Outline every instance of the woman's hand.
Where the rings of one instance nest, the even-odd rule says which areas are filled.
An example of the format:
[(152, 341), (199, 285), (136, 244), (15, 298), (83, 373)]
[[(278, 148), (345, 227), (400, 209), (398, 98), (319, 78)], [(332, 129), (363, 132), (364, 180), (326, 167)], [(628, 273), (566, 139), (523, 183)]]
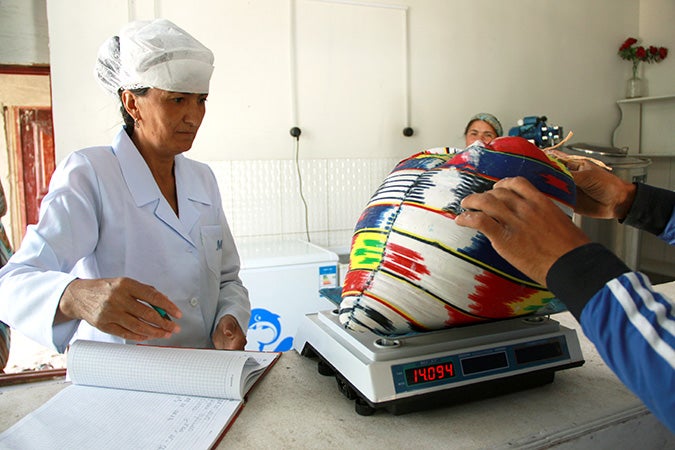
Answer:
[(542, 286), (546, 286), (546, 276), (550, 268), (558, 258), (575, 248), (590, 242), (589, 238), (581, 231), (561, 209), (523, 177), (503, 179), (497, 182), (492, 190), (467, 196), (461, 203), (462, 207), (469, 210), (456, 217), (455, 223), (475, 229), (483, 233), (491, 242), (495, 250), (512, 265)]
[(212, 336), (212, 339), (215, 349), (233, 350), (243, 350), (246, 344), (246, 336), (243, 332), (236, 319), (231, 315), (227, 315), (221, 318)]
[(114, 278), (110, 279), (77, 279), (70, 283), (62, 295), (55, 320), (55, 324), (74, 319), (84, 320), (101, 331), (121, 337), (128, 340), (141, 341), (152, 339), (167, 338), (180, 331), (180, 326), (169, 319), (161, 318), (160, 313), (148, 305), (160, 308), (173, 317), (180, 318), (182, 314), (178, 307), (164, 295), (153, 287), (129, 278)]

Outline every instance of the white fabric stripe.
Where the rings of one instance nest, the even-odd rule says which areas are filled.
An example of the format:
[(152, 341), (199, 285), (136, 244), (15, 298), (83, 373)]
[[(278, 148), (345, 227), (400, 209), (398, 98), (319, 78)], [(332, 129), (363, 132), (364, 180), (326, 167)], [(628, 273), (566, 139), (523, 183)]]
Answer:
[(643, 300), (646, 307), (654, 313), (660, 326), (666, 331), (673, 336), (675, 336), (675, 321), (667, 316), (667, 311), (665, 306), (657, 301), (651, 291), (645, 287), (645, 283), (649, 284), (649, 281), (642, 279), (643, 275), (629, 277), (629, 280), (634, 289)]
[[(623, 308), (629, 320), (638, 331), (645, 339), (648, 344), (654, 349), (654, 351), (664, 358), (673, 369), (675, 369), (675, 350), (660, 338), (656, 331), (645, 317), (641, 315), (636, 306), (633, 299), (624, 286), (616, 279), (608, 282), (608, 286)], [(637, 281), (638, 282), (636, 273), (627, 273), (626, 275), (634, 286)]]

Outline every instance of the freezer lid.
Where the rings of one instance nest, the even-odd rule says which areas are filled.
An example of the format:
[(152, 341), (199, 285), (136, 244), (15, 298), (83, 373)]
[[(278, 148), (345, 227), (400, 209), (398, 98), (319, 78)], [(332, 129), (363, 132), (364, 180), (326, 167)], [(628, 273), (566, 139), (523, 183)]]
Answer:
[(241, 270), (294, 265), (327, 263), (332, 264), (338, 264), (338, 254), (311, 243), (298, 239), (291, 239), (260, 237), (237, 240), (236, 245), (241, 258)]

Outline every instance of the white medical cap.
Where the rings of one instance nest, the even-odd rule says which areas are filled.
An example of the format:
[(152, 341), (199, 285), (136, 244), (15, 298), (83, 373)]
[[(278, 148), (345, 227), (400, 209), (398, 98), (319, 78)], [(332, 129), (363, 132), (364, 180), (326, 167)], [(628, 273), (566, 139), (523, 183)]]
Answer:
[(100, 84), (109, 92), (115, 94), (121, 89), (132, 89), (148, 87), (178, 92), (193, 93), (208, 93), (210, 78), (212, 74), (214, 57), (212, 52), (193, 37), (170, 21), (165, 19), (157, 19), (152, 21), (138, 21), (129, 23), (120, 32), (119, 36), (114, 36), (105, 41), (99, 49), (95, 71)]

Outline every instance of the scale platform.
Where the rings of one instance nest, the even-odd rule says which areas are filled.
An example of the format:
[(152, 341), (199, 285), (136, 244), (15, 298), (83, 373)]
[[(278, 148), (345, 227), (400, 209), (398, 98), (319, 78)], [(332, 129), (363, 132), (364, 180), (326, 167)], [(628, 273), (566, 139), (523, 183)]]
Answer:
[(294, 349), (303, 356), (318, 357), (319, 372), (325, 375), (335, 375), (339, 389), (347, 398), (355, 400), (356, 413), (367, 416), (382, 408), (393, 414), (399, 414), (496, 396), (551, 383), (557, 370), (581, 366), (584, 362), (576, 332), (545, 316), (511, 319), (391, 338), (387, 338), (368, 332), (354, 332), (346, 329), (339, 323), (337, 310), (309, 314), (304, 317), (294, 340)]

